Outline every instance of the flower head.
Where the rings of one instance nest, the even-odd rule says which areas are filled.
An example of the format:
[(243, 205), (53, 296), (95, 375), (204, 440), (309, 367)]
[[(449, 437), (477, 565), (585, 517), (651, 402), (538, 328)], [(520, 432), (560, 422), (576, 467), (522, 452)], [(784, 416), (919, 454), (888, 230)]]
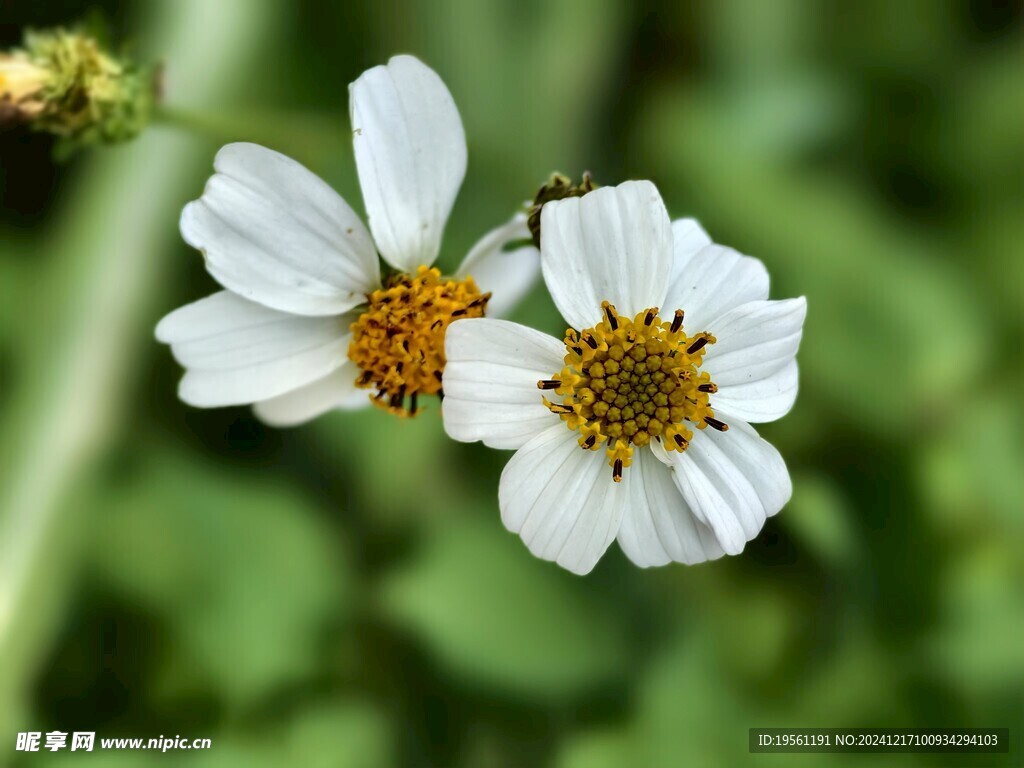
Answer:
[(28, 122), (34, 129), (55, 134), (64, 142), (64, 151), (95, 142), (115, 142), (133, 138), (148, 124), (157, 86), (152, 70), (143, 69), (106, 51), (95, 38), (87, 34), (58, 29), (52, 31), (26, 33), (24, 47), (9, 54), (0, 54), (0, 122)]
[[(437, 74), (412, 56), (399, 56), (362, 74), (349, 88), (356, 162), (370, 229), (328, 185), (298, 163), (274, 151), (251, 144), (229, 144), (217, 154), (214, 174), (200, 199), (185, 206), (180, 226), (186, 241), (203, 252), (209, 273), (227, 289), (170, 313), (157, 327), (157, 339), (169, 344), (186, 371), (178, 392), (184, 401), (202, 407), (255, 403), (255, 413), (270, 424), (298, 424), (333, 408), (353, 408), (373, 402), (403, 416), (417, 413), (421, 395), (441, 394), (445, 332), (453, 321), (506, 311), (528, 289), (539, 272), (539, 253), (531, 246), (504, 253), (503, 244), (529, 236), (524, 213), (490, 232), (471, 250), (454, 276), (446, 277), (432, 266), (440, 251), (442, 233), (465, 173), (467, 149), (461, 121), (452, 97)], [(395, 271), (382, 276), (378, 253)]]
[(503, 521), (536, 555), (581, 574), (589, 572), (614, 539), (636, 564), (646, 567), (676, 561), (691, 564), (738, 552), (789, 499), (792, 487), (781, 455), (748, 424), (779, 419), (794, 405), (797, 389), (796, 355), (806, 309), (805, 299), (768, 301), (768, 273), (760, 261), (713, 243), (693, 219), (671, 223), (656, 188), (648, 182), (628, 182), (575, 198), (546, 203), (542, 213), (542, 269), (552, 297), (570, 326), (562, 341), (525, 327), (499, 320), (471, 319), (453, 326), (447, 334), (444, 420), (452, 438), (517, 450), (502, 474), (498, 495)]

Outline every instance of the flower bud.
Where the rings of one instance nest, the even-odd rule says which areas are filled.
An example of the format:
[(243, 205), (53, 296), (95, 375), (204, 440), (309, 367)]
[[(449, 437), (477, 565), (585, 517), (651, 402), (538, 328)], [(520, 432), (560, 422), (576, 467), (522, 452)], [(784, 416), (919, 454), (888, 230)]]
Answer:
[(580, 184), (574, 185), (569, 177), (559, 173), (553, 173), (549, 180), (540, 188), (530, 206), (528, 213), (528, 227), (532, 236), (534, 245), (540, 248), (541, 211), (545, 203), (572, 197), (581, 197), (597, 187), (589, 172), (584, 172)]
[(26, 123), (36, 130), (48, 132), (60, 137), (59, 149), (64, 154), (86, 145), (127, 140), (138, 134), (148, 124), (155, 96), (155, 79), (151, 70), (144, 70), (107, 52), (92, 36), (56, 28), (52, 31), (26, 33), (23, 48), (0, 55), (0, 124)]

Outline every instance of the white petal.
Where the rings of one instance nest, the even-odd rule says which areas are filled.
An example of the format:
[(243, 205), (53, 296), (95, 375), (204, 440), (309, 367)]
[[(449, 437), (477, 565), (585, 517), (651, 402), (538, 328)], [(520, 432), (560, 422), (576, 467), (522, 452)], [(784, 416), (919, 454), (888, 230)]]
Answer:
[(673, 284), (681, 273), (685, 270), (690, 260), (702, 249), (706, 246), (712, 244), (711, 238), (696, 219), (692, 218), (678, 219), (672, 222), (673, 248), (673, 261), (669, 284)]
[(450, 92), (437, 74), (413, 56), (394, 56), (386, 66), (378, 66), (364, 72), (350, 87), (350, 111), (357, 168), (371, 230), (381, 255), (395, 267), (408, 273), (420, 265), (431, 265), (438, 255), (443, 230), (465, 174), (467, 158), (466, 141), (460, 117)]
[(204, 252), (208, 271), (224, 286), (239, 295), (272, 308), (303, 315), (339, 314), (366, 300), (364, 295), (379, 286), (379, 263), (369, 234), (349, 205), (321, 179), (291, 158), (252, 143), (229, 144), (219, 151), (214, 162), (215, 171), (200, 199), (184, 206), (179, 227), (186, 242)]
[(493, 448), (517, 449), (552, 424), (562, 423), (543, 404), (537, 381), (549, 378), (563, 367), (564, 345), (553, 338), (530, 328), (503, 320), (475, 318), (453, 322), (446, 331), (445, 347), (447, 360), (443, 377), (444, 400), (442, 410), (446, 430), (453, 439), (465, 442), (480, 441)]
[(712, 407), (716, 410), (720, 409), (747, 422), (760, 423), (773, 421), (780, 418), (790, 411), (796, 399), (798, 388), (798, 368), (796, 360), (792, 360), (770, 376), (743, 384), (721, 386), (718, 392), (710, 397)]
[(779, 301), (753, 301), (735, 308), (721, 317), (708, 329), (717, 339), (716, 343), (709, 346), (703, 365), (719, 387), (748, 384), (759, 381), (779, 371), (793, 360), (799, 347), (806, 310), (806, 299), (801, 297)]
[(557, 422), (532, 439), (515, 454), (504, 469), (499, 486), (499, 503), (504, 524), (510, 531), (518, 533), (535, 556), (552, 561), (577, 574), (588, 574), (617, 535), (628, 494), (627, 479), (615, 484), (604, 451), (584, 451), (577, 444), (578, 433)]
[(695, 430), (689, 448), (681, 454), (676, 452), (666, 454), (672, 464), (673, 478), (685, 501), (698, 520), (712, 529), (719, 543), (727, 554), (737, 554), (759, 533), (767, 517), (776, 514), (791, 497), (792, 487), (784, 461), (776, 449), (758, 436), (754, 429), (741, 420), (720, 413), (723, 420), (728, 420), (729, 431), (722, 433), (712, 429)]
[(209, 407), (250, 403), (275, 397), (324, 377), (346, 362), (350, 335), (348, 328), (354, 316), (309, 317), (287, 314), (244, 299), (227, 290), (177, 309), (161, 320), (156, 329), (157, 339), (171, 345), (174, 356), (187, 370), (179, 388), (179, 397), (191, 405)]
[(366, 389), (355, 387), (355, 381), (359, 373), (358, 367), (350, 363), (346, 363), (327, 376), (280, 396), (254, 404), (254, 411), (261, 420), (272, 426), (281, 427), (296, 426), (334, 409), (355, 409), (368, 405), (370, 394)]
[(630, 476), (631, 495), (618, 534), (619, 545), (630, 560), (642, 567), (663, 565), (671, 561), (694, 564), (719, 558), (724, 554), (711, 529), (693, 515), (672, 479), (672, 471), (645, 448), (634, 451), (634, 462), (626, 471)]
[(571, 198), (548, 203), (542, 208), (541, 237), (542, 269), (547, 286), (563, 317), (577, 329), (591, 327), (602, 319), (601, 302), (610, 300), (622, 315), (630, 317), (649, 307), (662, 305), (672, 264), (672, 234), (670, 221), (657, 189), (649, 181), (630, 181), (615, 187), (603, 187), (580, 198)]
[(762, 262), (755, 258), (743, 255), (725, 246), (709, 244), (690, 257), (675, 276), (668, 290), (665, 310), (669, 314), (676, 309), (685, 310), (685, 327), (690, 334), (708, 329), (717, 335), (714, 325), (725, 312), (748, 302), (768, 299), (770, 278)]
[(506, 243), (530, 238), (530, 233), (526, 225), (526, 215), (520, 212), (512, 220), (486, 234), (470, 251), (456, 272), (460, 279), (471, 275), (481, 292), (492, 292), (486, 311), (488, 317), (501, 317), (508, 313), (532, 288), (540, 273), (540, 253), (531, 243), (507, 252), (501, 249)]

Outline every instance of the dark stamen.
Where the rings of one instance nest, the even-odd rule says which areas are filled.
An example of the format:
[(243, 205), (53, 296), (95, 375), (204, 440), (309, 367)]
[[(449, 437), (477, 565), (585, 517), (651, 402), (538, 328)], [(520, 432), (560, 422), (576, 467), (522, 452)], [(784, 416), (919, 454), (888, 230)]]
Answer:
[(410, 397), (409, 415), (413, 415), (417, 412), (418, 406), (418, 393), (414, 392)]
[(595, 445), (596, 441), (596, 435), (592, 435), (588, 436), (581, 446), (584, 450), (590, 450)]
[(713, 383), (709, 383), (705, 384), (698, 385), (698, 390), (702, 392), (709, 393), (715, 393), (718, 391), (718, 387)]
[(683, 450), (688, 446), (689, 442), (678, 433), (673, 436), (673, 438), (678, 447)]
[(701, 335), (687, 348), (687, 354), (693, 354), (703, 348), (708, 342), (707, 336)]
[(430, 329), (435, 331), (437, 330), (443, 325), (443, 321), (440, 319), (438, 319), (433, 322)]
[(612, 331), (617, 330), (618, 326), (617, 318), (614, 306), (607, 302), (605, 302), (603, 306), (607, 319)]
[(648, 309), (644, 319), (644, 325), (649, 326), (652, 324), (658, 313), (658, 308), (650, 308)]
[(561, 382), (558, 380), (540, 380), (537, 384), (538, 388), (544, 390), (551, 390), (559, 388), (561, 386)]
[(704, 422), (708, 425), (721, 432), (724, 432), (728, 430), (728, 425), (720, 420), (710, 417), (706, 417)]
[(675, 333), (679, 331), (682, 326), (684, 318), (684, 311), (680, 309), (677, 309), (670, 327), (670, 332)]
[(549, 410), (554, 413), (561, 414), (568, 414), (574, 412), (574, 408), (572, 406), (563, 404), (553, 403), (548, 405)]
[(622, 478), (623, 467), (623, 463), (621, 459), (615, 459), (613, 467), (613, 482), (621, 482)]
[(434, 376), (439, 382), (442, 381), (442, 373), (439, 371), (435, 370), (433, 373)]
[(459, 308), (461, 309), (454, 310), (451, 314), (452, 317), (458, 317), (463, 315), (467, 313), (467, 308)]
[(587, 344), (593, 349), (598, 349), (598, 343), (594, 337), (590, 334), (585, 334), (582, 340)]
[(391, 407), (401, 408), (405, 397), (405, 387), (403, 384), (391, 397), (389, 403)]

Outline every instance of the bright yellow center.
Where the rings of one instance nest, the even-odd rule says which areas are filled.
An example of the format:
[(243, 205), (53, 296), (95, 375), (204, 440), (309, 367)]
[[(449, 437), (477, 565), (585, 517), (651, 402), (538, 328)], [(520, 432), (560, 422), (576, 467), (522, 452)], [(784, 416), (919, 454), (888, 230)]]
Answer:
[(630, 319), (619, 316), (610, 302), (604, 302), (605, 321), (581, 332), (567, 329), (565, 367), (549, 380), (538, 381), (538, 387), (563, 397), (561, 404), (542, 398), (549, 409), (560, 416), (570, 429), (580, 432), (579, 443), (584, 450), (596, 450), (605, 443), (615, 482), (620, 482), (623, 468), (631, 465), (633, 448), (646, 446), (658, 439), (668, 451), (685, 451), (693, 435), (686, 421), (703, 430), (707, 425), (725, 432), (728, 426), (715, 418), (708, 397), (717, 390), (708, 373), (699, 371), (707, 345), (716, 341), (707, 331), (688, 337), (683, 330), (683, 311), (677, 310), (671, 322), (662, 322), (655, 307), (647, 310)]
[(445, 361), (444, 338), (447, 327), (454, 319), (483, 317), (490, 294), (481, 294), (472, 279), (458, 280), (443, 279), (438, 269), (420, 266), (415, 276), (404, 274), (393, 275), (383, 287), (368, 295), (368, 308), (351, 327), (353, 334), (347, 356), (363, 370), (356, 382), (357, 386), (377, 390), (372, 402), (399, 415), (410, 416), (417, 412), (419, 394), (440, 394)]

